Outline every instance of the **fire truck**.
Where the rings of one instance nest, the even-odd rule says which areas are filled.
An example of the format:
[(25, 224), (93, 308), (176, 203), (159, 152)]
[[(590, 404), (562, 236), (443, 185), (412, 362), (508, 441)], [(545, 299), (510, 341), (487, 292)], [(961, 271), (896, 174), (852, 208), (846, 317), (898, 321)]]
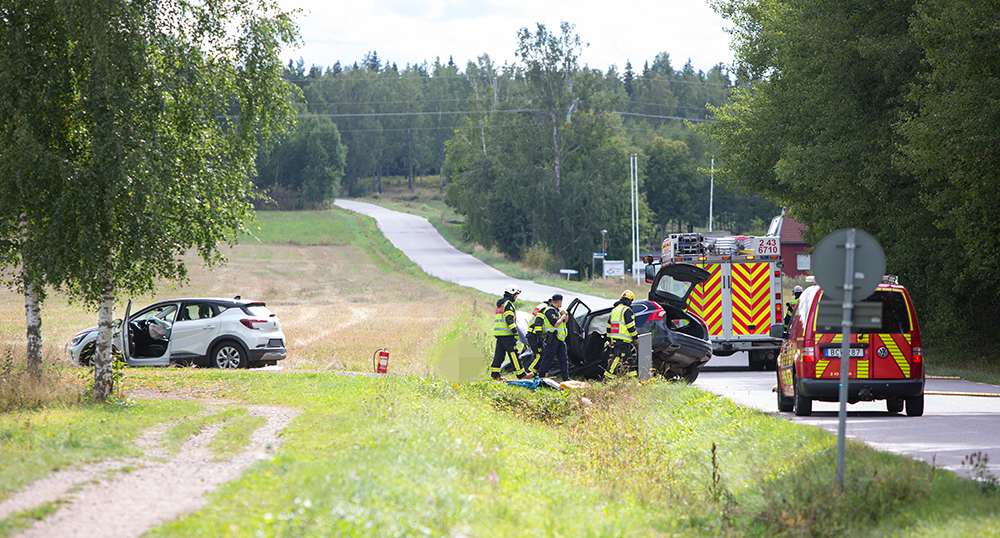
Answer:
[(754, 370), (775, 369), (777, 355), (782, 345), (783, 327), (780, 240), (775, 236), (736, 236), (712, 237), (697, 233), (672, 234), (662, 242), (661, 264), (683, 263), (692, 264), (709, 271), (711, 277), (693, 289), (688, 300), (688, 308), (702, 318), (707, 325), (714, 356), (727, 356), (743, 351), (748, 352), (750, 369)]

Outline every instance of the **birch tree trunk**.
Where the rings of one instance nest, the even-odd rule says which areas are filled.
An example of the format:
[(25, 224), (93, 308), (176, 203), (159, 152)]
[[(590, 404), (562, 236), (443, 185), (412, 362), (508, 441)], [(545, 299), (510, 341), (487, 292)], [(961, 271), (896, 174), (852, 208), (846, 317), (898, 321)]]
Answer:
[(27, 370), (31, 379), (36, 382), (41, 382), (42, 357), (41, 312), (40, 304), (41, 299), (37, 283), (26, 281), (25, 286), (26, 333), (27, 341)]
[[(113, 379), (113, 317), (114, 287), (113, 280), (108, 274), (103, 279), (103, 286), (98, 314), (99, 316), (97, 346), (94, 362), (94, 400), (99, 401), (106, 401), (114, 392)], [(127, 331), (126, 320), (123, 320), (122, 330)]]
[[(36, 382), (41, 382), (42, 351), (41, 318), (40, 304), (42, 299), (41, 291), (32, 273), (30, 260), (25, 258), (22, 247), (21, 260), (21, 274), (24, 284), (27, 350), (26, 364), (29, 377)], [(19, 222), (20, 240), (22, 245), (27, 244), (30, 236), (29, 224), (27, 214), (21, 213)]]

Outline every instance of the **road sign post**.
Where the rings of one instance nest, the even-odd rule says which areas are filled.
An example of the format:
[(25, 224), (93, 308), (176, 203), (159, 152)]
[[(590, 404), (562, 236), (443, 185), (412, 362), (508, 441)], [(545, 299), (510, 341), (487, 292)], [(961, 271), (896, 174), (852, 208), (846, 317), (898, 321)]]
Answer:
[[(844, 481), (846, 438), (846, 408), (848, 397), (850, 362), (850, 336), (853, 331), (855, 303), (861, 301), (875, 291), (885, 271), (885, 257), (881, 247), (875, 239), (863, 231), (852, 228), (833, 232), (822, 239), (814, 251), (814, 273), (817, 282), (823, 290), (824, 298), (841, 301), (841, 344), (839, 390), (837, 481), (842, 489)], [(866, 324), (874, 323), (872, 313), (867, 312)], [(878, 318), (881, 323), (881, 309)], [(830, 313), (827, 308), (827, 320)]]

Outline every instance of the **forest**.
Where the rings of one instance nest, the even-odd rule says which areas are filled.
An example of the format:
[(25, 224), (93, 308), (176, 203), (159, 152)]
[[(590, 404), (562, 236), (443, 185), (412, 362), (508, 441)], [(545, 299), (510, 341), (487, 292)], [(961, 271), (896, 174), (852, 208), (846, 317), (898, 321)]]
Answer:
[[(626, 59), (623, 71), (614, 65), (602, 70), (579, 64), (580, 40), (568, 22), (557, 28), (523, 29), (518, 38), (518, 64), (498, 66), (485, 54), (461, 67), (451, 59), (401, 67), (371, 52), (359, 61), (306, 68), (303, 60), (288, 63), (282, 75), (302, 92), (293, 98), (298, 120), (295, 130), (280, 144), (260, 156), (256, 183), (274, 202), (271, 207), (294, 209), (321, 206), (335, 196), (362, 196), (381, 192), (381, 178), (438, 176), (439, 194), (465, 216), (468, 238), (518, 260), (531, 246), (549, 249), (563, 267), (590, 268), (591, 253), (600, 250), (601, 230), (606, 229), (610, 253), (624, 258), (629, 245), (629, 153), (640, 155), (641, 230), (646, 248), (656, 250), (664, 234), (708, 225), (712, 157), (704, 139), (689, 128), (692, 123), (708, 121), (709, 105), (725, 105), (734, 82), (722, 65), (700, 72), (689, 61), (677, 69), (666, 51), (636, 69)], [(714, 226), (738, 232), (762, 231), (780, 208), (760, 197), (734, 194), (720, 184), (714, 188)], [(559, 87), (558, 93), (542, 93), (543, 86)]]

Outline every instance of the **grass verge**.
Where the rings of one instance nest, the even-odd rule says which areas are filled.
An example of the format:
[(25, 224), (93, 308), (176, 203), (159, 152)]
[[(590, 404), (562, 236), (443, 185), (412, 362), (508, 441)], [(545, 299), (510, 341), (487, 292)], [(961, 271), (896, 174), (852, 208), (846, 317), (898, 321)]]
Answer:
[(824, 431), (772, 417), (680, 383), (623, 381), (572, 393), (537, 391), (486, 382), (458, 385), (435, 378), (342, 376), (316, 373), (263, 376), (226, 373), (227, 384), (217, 382), (222, 373), (202, 372), (180, 376), (168, 370), (141, 375), (180, 392), (214, 386), (218, 396), (258, 403), (285, 403), (305, 410), (284, 432), (284, 444), (276, 455), (253, 465), (243, 476), (213, 494), (206, 508), (153, 530), (152, 536), (336, 535), (343, 536), (429, 535), (434, 536), (720, 536), (844, 536), (953, 535), (978, 536), (981, 529), (1000, 528), (1000, 499), (997, 494), (925, 464), (850, 443), (847, 470), (849, 487), (840, 493), (835, 484), (835, 438)]

